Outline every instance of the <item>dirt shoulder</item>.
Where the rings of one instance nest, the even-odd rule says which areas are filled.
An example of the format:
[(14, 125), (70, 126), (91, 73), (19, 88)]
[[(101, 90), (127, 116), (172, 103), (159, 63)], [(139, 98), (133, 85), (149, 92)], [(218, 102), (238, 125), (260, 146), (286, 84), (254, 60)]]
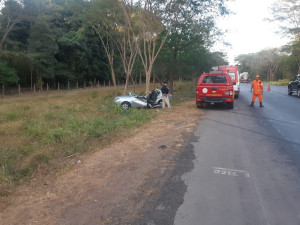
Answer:
[(203, 114), (201, 110), (197, 109), (193, 100), (171, 109), (161, 110), (161, 114), (151, 122), (135, 130), (135, 135), (105, 148), (83, 156), (77, 157), (74, 161), (75, 166), (70, 170), (49, 178), (38, 179), (20, 188), (15, 196), (11, 197), (9, 206), (0, 213), (1, 224), (81, 224), (126, 224), (139, 219), (139, 212), (147, 199), (159, 192), (159, 187), (163, 182), (168, 173), (174, 166), (174, 160), (182, 151), (186, 137), (192, 135)]

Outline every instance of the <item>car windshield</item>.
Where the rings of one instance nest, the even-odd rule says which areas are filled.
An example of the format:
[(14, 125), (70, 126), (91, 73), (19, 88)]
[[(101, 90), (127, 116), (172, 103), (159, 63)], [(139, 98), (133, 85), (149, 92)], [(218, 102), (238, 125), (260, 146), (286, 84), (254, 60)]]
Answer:
[(226, 83), (227, 81), (225, 76), (205, 76), (203, 80), (203, 83)]

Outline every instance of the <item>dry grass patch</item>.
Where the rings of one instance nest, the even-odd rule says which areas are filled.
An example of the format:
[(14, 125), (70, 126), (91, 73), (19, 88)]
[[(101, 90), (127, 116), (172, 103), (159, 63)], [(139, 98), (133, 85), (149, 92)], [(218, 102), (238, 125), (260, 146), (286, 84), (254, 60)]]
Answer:
[[(0, 139), (1, 143), (0, 150), (0, 197), (8, 194), (17, 185), (28, 179), (43, 167), (45, 171), (54, 171), (62, 168), (67, 165), (68, 157), (74, 155), (89, 151), (90, 147), (95, 146), (104, 146), (120, 138), (130, 134), (130, 130), (154, 118), (158, 112), (155, 110), (139, 109), (131, 109), (125, 112), (118, 106), (113, 104), (113, 98), (117, 95), (121, 95), (121, 90), (116, 93), (111, 89), (106, 88), (100, 89), (90, 89), (37, 96), (27, 96), (0, 100)], [(171, 104), (176, 104), (176, 101), (181, 102), (195, 94), (191, 90), (191, 84), (177, 86), (178, 96)], [(141, 87), (134, 92), (141, 94), (145, 88)]]

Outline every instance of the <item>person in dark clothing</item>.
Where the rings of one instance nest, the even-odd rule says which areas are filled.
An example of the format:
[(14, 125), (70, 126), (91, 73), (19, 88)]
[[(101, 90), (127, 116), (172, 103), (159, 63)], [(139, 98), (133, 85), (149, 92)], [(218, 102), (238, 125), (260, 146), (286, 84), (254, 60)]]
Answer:
[(171, 108), (170, 102), (169, 101), (168, 94), (170, 94), (170, 91), (168, 87), (168, 82), (165, 81), (163, 84), (163, 87), (161, 88), (162, 94), (162, 108), (165, 108), (166, 103), (169, 109), (170, 108)]
[(153, 106), (155, 103), (157, 99), (157, 94), (155, 90), (153, 90), (148, 97), (147, 101), (147, 105), (149, 108), (153, 108)]

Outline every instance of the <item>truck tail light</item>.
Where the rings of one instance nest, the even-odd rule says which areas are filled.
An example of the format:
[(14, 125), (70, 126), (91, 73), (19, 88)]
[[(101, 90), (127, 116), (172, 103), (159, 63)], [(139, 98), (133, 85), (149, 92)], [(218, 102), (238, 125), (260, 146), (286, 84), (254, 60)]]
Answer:
[(233, 91), (225, 91), (224, 93), (225, 95), (229, 95), (232, 96), (233, 95)]
[(225, 95), (229, 95), (232, 96), (233, 95), (233, 91), (225, 91), (224, 93)]

